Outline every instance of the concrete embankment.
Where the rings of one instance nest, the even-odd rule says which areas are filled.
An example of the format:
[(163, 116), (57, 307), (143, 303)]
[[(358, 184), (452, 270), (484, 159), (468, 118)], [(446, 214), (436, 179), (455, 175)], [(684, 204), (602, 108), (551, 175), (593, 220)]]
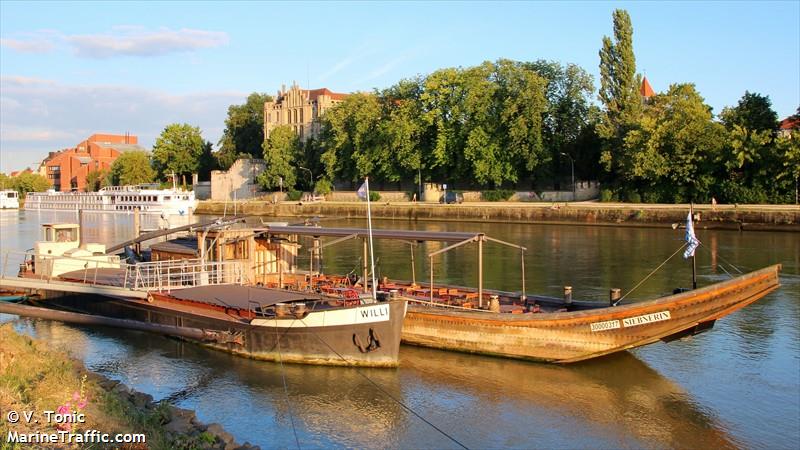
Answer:
[[(579, 224), (583, 225), (648, 226), (662, 227), (684, 222), (690, 205), (605, 203), (591, 202), (563, 203), (480, 202), (449, 205), (403, 202), (379, 202), (372, 203), (372, 216), (380, 219), (478, 222)], [(800, 231), (800, 207), (795, 205), (694, 205), (695, 212), (701, 216), (697, 228), (744, 230), (780, 231)], [(365, 203), (345, 202), (281, 202), (275, 204), (263, 201), (220, 202), (216, 201), (201, 201), (195, 213), (217, 215), (238, 213), (270, 217), (310, 217), (365, 218)]]

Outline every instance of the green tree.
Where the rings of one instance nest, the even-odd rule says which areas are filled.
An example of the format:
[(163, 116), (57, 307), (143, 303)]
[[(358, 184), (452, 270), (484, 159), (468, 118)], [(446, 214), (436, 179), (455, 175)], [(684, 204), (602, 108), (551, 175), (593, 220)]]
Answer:
[(711, 109), (695, 89), (692, 83), (671, 85), (667, 93), (654, 96), (645, 110), (638, 126), (627, 134), (623, 144), (622, 173), (629, 188), (642, 190), (647, 198), (673, 202), (708, 201), (713, 194), (711, 190), (715, 183), (714, 172), (725, 141), (725, 128), (712, 119)]
[(12, 180), (9, 176), (4, 173), (0, 173), (0, 190), (7, 189), (11, 189), (12, 184)]
[(282, 179), (282, 187), (286, 189), (293, 189), (296, 182), (296, 173), (295, 169), (294, 158), (299, 149), (299, 141), (291, 126), (285, 125), (272, 129), (268, 138), (263, 147), (263, 157), (266, 163), (266, 169), (258, 176), (258, 181), (261, 186), (268, 190), (278, 189), (281, 185)]
[(43, 192), (52, 187), (52, 186), (48, 179), (36, 173), (24, 172), (10, 180), (12, 184), (11, 188), (17, 191), (22, 198), (27, 192)]
[(371, 94), (357, 93), (349, 96), (337, 106), (326, 112), (322, 122), (322, 151), (321, 158), (327, 179), (339, 179), (355, 181), (384, 167), (380, 164), (384, 158), (391, 158), (389, 151), (381, 142), (381, 137), (378, 132), (382, 117), (381, 105), (376, 96)]
[(88, 173), (86, 179), (85, 192), (97, 192), (101, 187), (106, 185), (106, 180), (111, 170), (100, 169), (102, 170), (95, 170)]
[(228, 109), (228, 115), (225, 121), (225, 129), (218, 144), (220, 148), (216, 155), (219, 165), (226, 170), (239, 158), (260, 158), (263, 150), (264, 134), (264, 108), (265, 102), (272, 101), (272, 97), (266, 94), (253, 92), (248, 96), (245, 103), (241, 105), (231, 105)]
[[(784, 197), (788, 203), (793, 202), (798, 203), (798, 192), (800, 180), (800, 131), (793, 131), (788, 135), (781, 136), (776, 139), (775, 146), (777, 153), (780, 157), (781, 162), (781, 166), (775, 178), (778, 183), (781, 183), (785, 192), (790, 194)], [(793, 200), (791, 194), (792, 190), (794, 193)], [(797, 112), (800, 113), (800, 107)]]
[(601, 86), (599, 92), (599, 97), (605, 109), (598, 125), (598, 134), (604, 139), (604, 148), (601, 155), (601, 163), (608, 172), (612, 172), (622, 164), (617, 159), (628, 131), (637, 124), (641, 110), (641, 99), (638, 91), (641, 80), (636, 74), (635, 58), (632, 39), (633, 30), (629, 14), (624, 10), (614, 10), (613, 16), (614, 40), (604, 35), (603, 45), (600, 51), (600, 76)]
[(200, 161), (206, 147), (199, 128), (186, 124), (172, 124), (167, 126), (158, 138), (153, 148), (152, 159), (152, 164), (161, 179), (174, 173), (178, 176), (183, 176), (184, 180), (200, 169)]
[(720, 115), (721, 120), (729, 130), (739, 126), (751, 131), (773, 131), (777, 129), (778, 123), (778, 117), (776, 112), (772, 109), (772, 105), (769, 96), (763, 96), (757, 93), (751, 93), (747, 90), (735, 107), (725, 107)]
[(135, 185), (153, 182), (156, 174), (154, 170), (151, 166), (150, 156), (144, 151), (137, 150), (124, 152), (115, 160), (106, 179), (113, 185), (119, 186), (128, 185)]
[(590, 121), (591, 99), (594, 92), (593, 77), (582, 68), (573, 64), (562, 65), (557, 62), (540, 60), (524, 64), (547, 81), (545, 93), (546, 101), (546, 110), (542, 117), (542, 133), (545, 150), (545, 158), (542, 162), (552, 161), (553, 165), (542, 164), (541, 176), (547, 176), (548, 169), (554, 177), (559, 175), (563, 160), (562, 153), (568, 154), (575, 159), (576, 176), (587, 178), (597, 176), (599, 156), (599, 146), (594, 137), (596, 121)]
[(213, 147), (212, 142), (206, 141), (203, 146), (202, 154), (199, 159), (197, 172), (199, 181), (210, 181), (211, 171), (216, 170), (220, 167), (217, 159), (213, 153)]

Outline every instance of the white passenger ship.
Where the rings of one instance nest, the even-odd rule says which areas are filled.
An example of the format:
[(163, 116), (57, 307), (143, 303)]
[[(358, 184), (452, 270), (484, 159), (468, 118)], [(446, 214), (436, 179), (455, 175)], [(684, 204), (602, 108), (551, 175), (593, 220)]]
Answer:
[(196, 208), (197, 203), (194, 192), (176, 188), (168, 189), (155, 189), (156, 185), (142, 185), (138, 186), (117, 186), (101, 188), (98, 192), (56, 192), (52, 190), (45, 192), (27, 194), (24, 206), (26, 210), (58, 210), (75, 211), (79, 210), (105, 212), (133, 212), (135, 208), (139, 208), (140, 212), (145, 213), (172, 215), (189, 215)]
[(0, 209), (19, 209), (18, 193), (14, 190), (0, 190)]

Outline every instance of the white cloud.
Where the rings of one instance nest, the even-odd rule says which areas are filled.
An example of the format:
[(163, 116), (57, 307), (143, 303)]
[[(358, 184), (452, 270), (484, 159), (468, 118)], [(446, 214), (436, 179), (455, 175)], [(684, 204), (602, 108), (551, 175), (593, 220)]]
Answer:
[(6, 47), (22, 53), (46, 53), (50, 51), (54, 48), (54, 43), (48, 39), (42, 38), (37, 38), (24, 40), (7, 38), (0, 38), (0, 46)]
[(94, 34), (66, 36), (65, 40), (72, 45), (77, 56), (101, 59), (117, 56), (157, 56), (171, 53), (192, 51), (198, 49), (219, 47), (228, 43), (229, 39), (227, 33), (223, 32), (189, 29), (172, 30), (168, 29), (162, 29), (155, 31), (148, 31), (135, 27), (116, 28), (117, 34)]
[(114, 85), (69, 85), (49, 80), (15, 76), (2, 76), (0, 82), (0, 170), (6, 172), (29, 166), (45, 157), (48, 152), (73, 146), (94, 133), (130, 133), (138, 136), (140, 145), (149, 149), (166, 125), (177, 122), (200, 127), (206, 140), (217, 143), (223, 130), (228, 106), (245, 102), (248, 93), (230, 91), (200, 92), (178, 95), (135, 87)]
[(0, 39), (0, 45), (24, 53), (45, 53), (54, 49), (57, 44), (65, 44), (73, 49), (74, 53), (81, 58), (104, 59), (120, 56), (133, 56), (148, 57), (218, 47), (228, 44), (229, 40), (228, 34), (224, 32), (193, 29), (183, 29), (175, 30), (164, 28), (149, 31), (142, 26), (113, 26), (110, 33), (68, 35), (51, 30), (40, 30), (34, 33), (26, 33), (21, 37)]
[(362, 78), (357, 81), (356, 84), (360, 84), (377, 78), (388, 73), (394, 69), (412, 58), (416, 55), (416, 50), (410, 50), (390, 60), (370, 71)]
[(353, 63), (370, 55), (373, 52), (368, 48), (368, 44), (362, 44), (346, 57), (338, 62), (328, 70), (317, 77), (317, 81), (323, 82), (349, 66)]

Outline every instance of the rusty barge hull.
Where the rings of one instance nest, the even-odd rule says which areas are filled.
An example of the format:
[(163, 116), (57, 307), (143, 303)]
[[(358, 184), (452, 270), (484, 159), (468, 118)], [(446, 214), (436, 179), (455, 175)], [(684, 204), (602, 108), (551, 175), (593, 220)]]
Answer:
[(181, 304), (154, 295), (149, 301), (101, 296), (69, 295), (48, 299), (46, 306), (99, 316), (184, 329), (198, 329), (215, 338), (200, 340), (178, 335), (183, 339), (214, 349), (253, 359), (291, 363), (343, 366), (397, 367), (399, 362), (399, 349), (402, 320), (405, 310), (405, 301), (394, 301), (325, 311), (330, 322), (336, 322), (335, 313), (352, 316), (374, 309), (392, 319), (362, 323), (320, 326), (313, 312), (304, 318), (264, 319), (245, 320), (232, 311), (218, 312)]
[(668, 341), (710, 329), (715, 321), (760, 299), (780, 286), (778, 276), (781, 266), (774, 265), (724, 282), (717, 283), (695, 290), (634, 304), (570, 312), (512, 314), (450, 309), (436, 306), (410, 305), (403, 327), (403, 343), (447, 350), (557, 363), (570, 363), (597, 357), (661, 341)]

